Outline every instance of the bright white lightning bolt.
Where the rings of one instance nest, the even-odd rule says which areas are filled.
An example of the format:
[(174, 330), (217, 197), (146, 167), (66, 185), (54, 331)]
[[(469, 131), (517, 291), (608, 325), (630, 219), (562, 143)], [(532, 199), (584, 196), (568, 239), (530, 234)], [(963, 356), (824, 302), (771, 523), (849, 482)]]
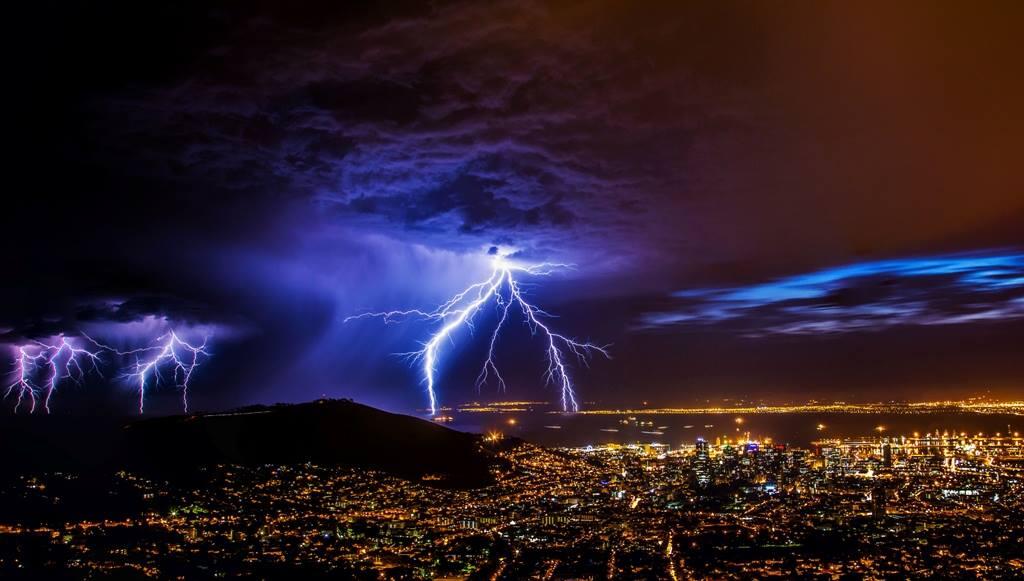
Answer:
[[(14, 408), (16, 412), (27, 396), (30, 402), (29, 413), (33, 413), (37, 406), (38, 400), (42, 398), (45, 411), (50, 414), (50, 400), (59, 383), (64, 379), (70, 379), (79, 384), (89, 369), (81, 365), (84, 358), (91, 370), (99, 373), (98, 363), (100, 360), (99, 353), (75, 346), (73, 340), (60, 335), (55, 343), (36, 341), (16, 348), (15, 367), (14, 373), (17, 379), (6, 389), (5, 398), (17, 389), (17, 400)], [(36, 384), (34, 378), (44, 368), (48, 368), (49, 372), (42, 385)]]
[(518, 306), (533, 335), (541, 334), (547, 341), (546, 353), (548, 365), (545, 374), (546, 382), (557, 384), (561, 392), (562, 407), (564, 411), (578, 411), (579, 407), (566, 364), (567, 352), (585, 365), (594, 352), (609, 357), (606, 347), (578, 341), (555, 332), (540, 319), (552, 316), (528, 302), (514, 274), (521, 273), (531, 276), (546, 276), (557, 270), (571, 267), (565, 264), (549, 263), (524, 265), (508, 261), (501, 257), (495, 257), (491, 274), (485, 281), (471, 285), (432, 311), (415, 309), (365, 313), (349, 317), (345, 321), (370, 317), (382, 318), (387, 324), (410, 316), (443, 323), (420, 350), (402, 354), (422, 363), (423, 374), (426, 385), (431, 416), (437, 413), (437, 399), (436, 392), (438, 355), (441, 344), (463, 325), (473, 331), (473, 319), (483, 306), (493, 300), (502, 313), (490, 338), (488, 353), (477, 380), (478, 386), (486, 382), (493, 373), (501, 388), (505, 389), (505, 382), (495, 362), (495, 348), (499, 334), (513, 306)]
[(184, 411), (188, 414), (188, 394), (189, 382), (196, 367), (200, 366), (200, 358), (211, 354), (206, 350), (208, 337), (200, 345), (194, 345), (181, 339), (173, 330), (155, 339), (153, 346), (126, 351), (114, 351), (120, 355), (130, 355), (136, 357), (132, 367), (124, 376), (136, 382), (138, 389), (139, 412), (143, 413), (147, 383), (152, 379), (154, 384), (159, 384), (163, 378), (160, 372), (161, 367), (170, 366), (173, 370), (173, 377), (178, 387), (181, 388)]

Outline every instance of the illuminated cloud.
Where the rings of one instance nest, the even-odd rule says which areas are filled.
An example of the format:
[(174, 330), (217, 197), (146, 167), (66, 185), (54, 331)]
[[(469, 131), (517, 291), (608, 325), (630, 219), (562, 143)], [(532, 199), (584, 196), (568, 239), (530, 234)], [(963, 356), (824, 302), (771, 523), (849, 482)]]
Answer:
[(115, 379), (132, 387), (137, 393), (139, 412), (143, 410), (146, 392), (157, 387), (175, 387), (180, 391), (184, 409), (188, 412), (188, 390), (195, 370), (211, 356), (210, 340), (229, 341), (243, 338), (251, 331), (237, 322), (226, 323), (222, 316), (219, 321), (207, 308), (168, 297), (141, 296), (129, 299), (109, 298), (80, 301), (78, 306), (60, 316), (55, 315), (30, 322), (20, 328), (5, 329), (0, 335), (0, 344), (7, 347), (11, 357), (11, 367), (2, 397), (12, 399), (14, 411), (36, 412), (37, 404), (49, 414), (51, 410), (51, 400), (61, 384), (107, 383)]
[(781, 278), (765, 283), (733, 287), (692, 289), (674, 292), (675, 309), (646, 314), (642, 319), (643, 327), (650, 328), (695, 325), (717, 325), (749, 335), (838, 333), (875, 330), (895, 325), (947, 325), (1024, 318), (1024, 252), (986, 252), (862, 262)]
[[(403, 410), (419, 403), (407, 390), (415, 374), (387, 357), (419, 338), (424, 326), (342, 325), (345, 315), (395, 306), (436, 304), (488, 274), (488, 249), (528, 262), (564, 261), (581, 267), (535, 288), (536, 300), (562, 315), (557, 328), (618, 344), (616, 363), (588, 378), (587, 397), (647, 383), (655, 396), (662, 377), (701, 379), (701, 366), (737, 370), (736, 384), (767, 381), (764, 366), (737, 362), (736, 351), (683, 333), (629, 334), (640, 313), (661, 312), (647, 325), (743, 328), (724, 343), (767, 328), (804, 333), (932, 319), (952, 323), (1015, 315), (1014, 287), (964, 293), (955, 274), (898, 278), (891, 298), (862, 298), (863, 284), (839, 293), (868, 312), (831, 317), (820, 295), (794, 300), (789, 314), (778, 300), (743, 307), (742, 297), (668, 295), (685, 286), (764, 281), (819, 265), (845, 264), (862, 251), (876, 256), (1019, 246), (1024, 218), (1015, 153), (1023, 100), (1014, 59), (1019, 31), (993, 9), (966, 8), (923, 20), (916, 8), (892, 8), (882, 20), (869, 9), (823, 7), (797, 19), (779, 19), (776, 8), (724, 3), (554, 3), (531, 0), (434, 3), (250, 3), (177, 5), (154, 19), (146, 3), (118, 3), (118, 10), (40, 10), (39, 29), (56, 31), (51, 48), (22, 58), (30, 70), (45, 71), (24, 95), (25, 134), (12, 137), (25, 161), (13, 164), (24, 189), (0, 214), (11, 255), (0, 294), (0, 342), (14, 347), (30, 340), (83, 331), (122, 352), (135, 349), (174, 329), (196, 344), (209, 335), (216, 358), (199, 373), (195, 405), (210, 407), (344, 395)], [(1016, 328), (957, 359), (961, 368), (992, 369), (996, 380), (1019, 379), (1018, 356), (999, 349), (1020, 344), (1022, 318)], [(980, 325), (931, 326), (921, 349), (954, 344)], [(454, 357), (445, 374), (450, 397), (471, 397), (475, 369), (460, 369)], [(888, 367), (906, 343), (902, 328), (872, 337)], [(780, 384), (824, 370), (851, 370), (820, 358), (812, 365), (796, 350), (799, 372), (777, 379)], [(510, 371), (534, 361), (532, 354), (508, 353)], [(910, 281), (954, 288), (948, 300)], [(154, 391), (146, 409), (156, 414), (168, 400)], [(987, 42), (959, 33), (973, 21)], [(59, 395), (62, 407), (78, 394), (69, 388)], [(970, 306), (983, 294), (990, 309)]]

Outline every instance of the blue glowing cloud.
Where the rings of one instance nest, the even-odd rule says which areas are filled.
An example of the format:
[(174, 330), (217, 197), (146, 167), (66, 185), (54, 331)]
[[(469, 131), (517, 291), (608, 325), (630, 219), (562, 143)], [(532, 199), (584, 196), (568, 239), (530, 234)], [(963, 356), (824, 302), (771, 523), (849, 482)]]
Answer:
[(896, 325), (941, 325), (1003, 320), (1024, 317), (1024, 253), (1007, 251), (990, 251), (976, 253), (882, 260), (843, 265), (746, 286), (682, 290), (671, 295), (678, 305), (673, 309), (644, 315), (642, 323), (646, 329), (686, 325), (724, 325), (750, 335), (837, 333), (878, 329)]

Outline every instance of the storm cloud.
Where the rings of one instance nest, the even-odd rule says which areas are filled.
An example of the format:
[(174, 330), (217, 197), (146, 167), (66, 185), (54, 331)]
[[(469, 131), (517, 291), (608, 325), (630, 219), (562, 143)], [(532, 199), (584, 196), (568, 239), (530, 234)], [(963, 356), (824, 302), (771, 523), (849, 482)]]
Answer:
[[(403, 409), (414, 405), (416, 376), (388, 356), (416, 344), (418, 331), (343, 325), (345, 316), (364, 310), (438, 304), (486, 271), (490, 247), (526, 260), (572, 263), (574, 269), (531, 289), (569, 332), (618, 345), (613, 364), (583, 379), (583, 392), (614, 399), (625, 381), (641, 384), (647, 396), (673, 402), (691, 397), (703, 377), (722, 389), (753, 390), (811, 384), (827, 373), (799, 355), (822, 341), (883, 343), (889, 367), (922, 343), (949, 355), (937, 365), (906, 370), (901, 383), (926, 386), (981, 366), (990, 385), (1015, 386), (1021, 371), (1005, 347), (1022, 336), (1018, 288), (972, 285), (963, 272), (916, 276), (901, 268), (862, 276), (843, 269), (964, 256), (1017, 256), (1024, 243), (1024, 181), (1019, 144), (1024, 132), (1024, 82), (1017, 61), (1021, 8), (1007, 5), (808, 5), (787, 10), (747, 3), (603, 2), (554, 3), (530, 1), (310, 3), (106, 2), (54, 9), (28, 6), (12, 16), (23, 51), (12, 68), (12, 195), (0, 215), (7, 253), (0, 304), (0, 340), (9, 345), (37, 336), (156, 322), (167, 328), (217, 329), (216, 356), (205, 371), (210, 405), (343, 394)], [(742, 293), (806, 289), (800, 273), (841, 273), (811, 295), (740, 301)], [(973, 354), (955, 351), (958, 339), (970, 333), (986, 346)], [(869, 392), (874, 386), (839, 373), (837, 383)], [(929, 337), (908, 342), (906, 334), (928, 329)]]

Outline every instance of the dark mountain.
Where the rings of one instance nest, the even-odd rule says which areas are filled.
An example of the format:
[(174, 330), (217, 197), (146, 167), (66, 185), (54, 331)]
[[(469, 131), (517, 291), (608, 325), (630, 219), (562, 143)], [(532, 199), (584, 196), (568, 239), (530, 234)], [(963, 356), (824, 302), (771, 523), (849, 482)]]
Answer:
[(125, 427), (122, 442), (127, 467), (171, 473), (197, 465), (218, 464), (288, 464), (305, 463), (350, 465), (384, 470), (406, 478), (417, 479), (429, 474), (443, 476), (442, 482), (460, 486), (480, 486), (490, 482), (488, 467), (492, 457), (481, 446), (479, 436), (449, 429), (431, 422), (404, 415), (394, 414), (345, 400), (319, 400), (311, 403), (291, 405), (257, 406), (225, 413), (160, 418), (138, 422)]
[(196, 469), (209, 464), (288, 464), (307, 463), (348, 465), (383, 470), (414, 481), (429, 475), (433, 484), (461, 487), (482, 486), (492, 482), (488, 467), (497, 459), (483, 446), (479, 435), (455, 431), (422, 419), (386, 412), (346, 400), (320, 400), (306, 404), (255, 406), (229, 412), (148, 419), (125, 424), (89, 425), (81, 421), (60, 423), (48, 418), (11, 418), (0, 427), (6, 448), (13, 451), (4, 467), (5, 471), (127, 469), (170, 479), (189, 477)]

